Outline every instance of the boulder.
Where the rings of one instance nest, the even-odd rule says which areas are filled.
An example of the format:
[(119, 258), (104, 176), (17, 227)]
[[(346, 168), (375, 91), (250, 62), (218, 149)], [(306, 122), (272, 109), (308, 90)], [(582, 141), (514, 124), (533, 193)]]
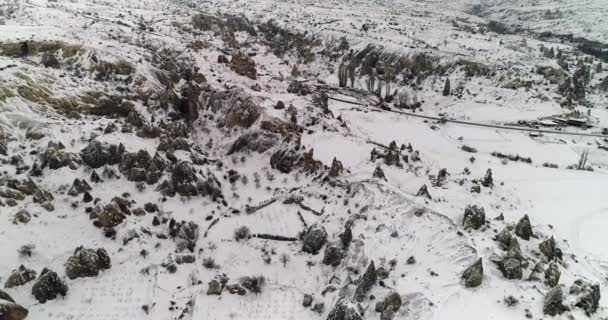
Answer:
[(544, 274), (545, 282), (549, 287), (554, 287), (558, 285), (559, 283), (560, 278), (561, 274), (559, 270), (558, 265), (554, 263), (551, 263), (547, 269), (546, 269)]
[(96, 225), (107, 228), (112, 228), (122, 223), (126, 219), (126, 215), (123, 212), (120, 207), (116, 202), (112, 201), (106, 205), (102, 208), (98, 208), (96, 216), (97, 218)]
[(207, 295), (220, 295), (222, 290), (222, 287), (219, 281), (215, 279), (214, 279), (210, 281), (208, 286)]
[(84, 179), (80, 180), (82, 179), (75, 178), (72, 185), (68, 192), (68, 195), (73, 196), (77, 196), (84, 193), (92, 190), (92, 189), (88, 183)]
[(240, 52), (236, 52), (238, 53), (232, 55), (232, 58), (230, 64), (230, 68), (235, 72), (240, 75), (245, 76), (253, 80), (257, 80), (257, 75), (256, 66), (255, 62), (249, 57), (247, 55)]
[(494, 186), (492, 174), (492, 170), (491, 169), (487, 169), (486, 173), (483, 179), (481, 179), (481, 184), (485, 187), (490, 187), (490, 188)]
[(85, 148), (80, 151), (80, 155), (82, 159), (82, 161), (90, 167), (95, 169), (103, 166), (107, 164), (112, 165), (119, 163), (121, 159), (122, 155), (125, 151), (125, 147), (121, 144), (117, 145), (112, 145), (95, 140), (93, 140)]
[(462, 276), (464, 283), (465, 287), (470, 288), (478, 287), (482, 284), (483, 278), (483, 267), (482, 258), (479, 258), (470, 266), (465, 270)]
[(152, 162), (152, 158), (146, 150), (139, 150), (138, 152), (132, 153), (124, 153), (121, 158), (119, 165), (120, 172), (126, 175), (128, 180), (136, 182), (145, 181), (147, 177), (147, 172)]
[(548, 291), (545, 295), (543, 308), (543, 312), (545, 315), (554, 316), (559, 315), (570, 309), (564, 305), (564, 296), (563, 291), (561, 286), (556, 286)]
[(427, 198), (428, 200), (432, 200), (432, 198), (430, 194), (426, 185), (427, 184), (425, 184), (421, 186), (421, 187), (418, 191), (416, 195), (417, 196), (419, 196)]
[(6, 294), (8, 297), (8, 299), (2, 299), (2, 294), (0, 294), (0, 320), (22, 320), (26, 318), (29, 313), (27, 309), (20, 305), (16, 303)]
[(303, 251), (309, 253), (315, 254), (319, 252), (319, 251), (327, 241), (327, 233), (324, 227), (316, 225), (311, 225), (313, 226), (309, 227), (303, 238)]
[(508, 229), (509, 228), (505, 228), (493, 239), (496, 241), (500, 244), (502, 248), (508, 248), (511, 242), (512, 236), (512, 235)]
[(384, 172), (381, 167), (381, 166), (377, 165), (373, 173), (373, 177), (376, 178), (384, 180), (386, 180), (386, 178)]
[(523, 269), (521, 260), (514, 258), (508, 258), (502, 261), (502, 265), (501, 272), (502, 272), (504, 277), (508, 279), (521, 279), (523, 275)]
[(190, 162), (184, 161), (180, 161), (173, 166), (171, 178), (176, 192), (183, 196), (197, 195), (198, 193), (196, 186), (196, 181), (198, 180), (195, 169)]
[(515, 229), (515, 234), (522, 239), (527, 240), (529, 240), (533, 234), (532, 227), (530, 223), (528, 215), (524, 215), (519, 221), (516, 226)]
[(21, 265), (18, 269), (14, 270), (8, 278), (5, 284), (5, 288), (11, 288), (23, 285), (35, 279), (37, 274), (34, 270), (26, 268), (25, 266)]
[(555, 239), (552, 237), (550, 237), (539, 244), (539, 249), (543, 254), (549, 261), (558, 260), (562, 260), (562, 252), (557, 246)]
[(392, 320), (400, 308), (402, 303), (402, 300), (398, 292), (393, 291), (386, 296), (382, 302), (381, 315), (380, 320)]
[(191, 252), (194, 252), (194, 249), (199, 236), (199, 225), (191, 221), (190, 222), (184, 223), (180, 225), (179, 230), (176, 237), (177, 247), (179, 252), (183, 251), (183, 250), (187, 249)]
[(372, 288), (375, 284), (377, 280), (377, 276), (374, 262), (372, 260), (366, 271), (359, 280), (359, 283), (355, 291), (354, 295), (354, 299), (358, 302), (362, 302), (366, 298), (367, 294)]
[(310, 306), (312, 306), (311, 305), (313, 301), (313, 296), (310, 294), (304, 294), (302, 305), (302, 306), (306, 308)]
[(463, 225), (465, 229), (471, 229), (478, 230), (481, 226), (485, 224), (485, 211), (483, 207), (478, 207), (477, 205), (469, 206), (465, 210), (464, 214)]
[(15, 214), (14, 221), (16, 223), (21, 223), (26, 224), (30, 221), (32, 216), (31, 215), (27, 210), (23, 209), (21, 210), (20, 210)]
[(46, 68), (52, 68), (56, 69), (60, 68), (60, 64), (55, 55), (51, 53), (45, 52), (42, 56), (41, 61), (42, 65)]
[(334, 178), (339, 176), (344, 170), (343, 164), (338, 160), (334, 157), (331, 167), (330, 166), (329, 176)]
[(109, 269), (111, 266), (111, 260), (106, 250), (102, 248), (95, 249), (86, 249), (81, 246), (75, 249), (75, 253), (68, 260), (66, 264), (66, 275), (72, 280), (77, 278), (86, 277), (93, 277), (98, 275), (101, 270)]
[(541, 280), (541, 276), (543, 276), (544, 272), (544, 264), (541, 262), (537, 262), (539, 263), (536, 263), (531, 272), (528, 278), (529, 281), (539, 281)]
[(54, 300), (58, 295), (66, 296), (68, 291), (68, 286), (64, 281), (60, 279), (56, 272), (50, 270), (44, 267), (39, 277), (34, 284), (32, 288), (32, 293), (37, 300), (41, 303), (45, 303), (49, 300)]
[(363, 318), (359, 313), (356, 304), (349, 301), (344, 297), (337, 301), (337, 302), (333, 308), (328, 315), (327, 320), (362, 320)]
[(586, 315), (590, 316), (595, 313), (599, 307), (600, 297), (600, 288), (599, 284), (592, 284), (584, 281), (578, 278), (571, 287), (569, 293), (577, 296), (575, 307), (583, 309)]
[(334, 266), (334, 267), (339, 265), (346, 254), (345, 253), (340, 247), (333, 245), (328, 245), (325, 250), (324, 259), (323, 257), (322, 263), (327, 265)]

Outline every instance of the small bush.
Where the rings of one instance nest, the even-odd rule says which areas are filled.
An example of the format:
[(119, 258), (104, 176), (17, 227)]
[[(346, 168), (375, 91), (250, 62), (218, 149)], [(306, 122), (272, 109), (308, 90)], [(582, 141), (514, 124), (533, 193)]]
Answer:
[(251, 238), (251, 233), (249, 228), (245, 226), (241, 226), (235, 230), (234, 235), (235, 240), (238, 241)]
[(251, 292), (257, 294), (261, 293), (264, 285), (265, 284), (265, 280), (264, 276), (256, 276), (252, 277), (247, 277), (242, 280), (242, 285), (246, 288)]

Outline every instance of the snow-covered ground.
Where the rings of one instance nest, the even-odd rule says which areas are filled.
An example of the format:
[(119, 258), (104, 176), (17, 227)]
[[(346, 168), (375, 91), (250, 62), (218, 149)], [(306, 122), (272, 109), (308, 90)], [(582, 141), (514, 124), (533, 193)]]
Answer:
[[(3, 290), (30, 312), (26, 319), (379, 319), (376, 303), (394, 291), (402, 298), (393, 319), (486, 319), (549, 318), (544, 309), (552, 285), (528, 279), (538, 262), (558, 268), (568, 310), (555, 319), (608, 318), (607, 298), (601, 297), (597, 310), (588, 316), (577, 304), (581, 296), (568, 291), (577, 278), (605, 289), (608, 277), (608, 207), (605, 192), (608, 188), (608, 140), (601, 136), (608, 124), (608, 96), (600, 85), (608, 75), (606, 65), (566, 43), (543, 42), (529, 34), (496, 34), (483, 28), (492, 19), (542, 32), (571, 33), (606, 42), (605, 4), (598, 0), (582, 2), (528, 1), (488, 1), (483, 4), (483, 18), (470, 13), (474, 2), (465, 1), (269, 0), (254, 1), (8, 0), (0, 3), (0, 195), (0, 281), (3, 285), (20, 264), (39, 273), (49, 267), (70, 287), (66, 295), (41, 304), (31, 293), (36, 280)], [(357, 76), (353, 90), (338, 87), (339, 62), (362, 52), (371, 43), (378, 51), (378, 69), (386, 70), (389, 54), (412, 63), (394, 78), (391, 89), (409, 93), (408, 102), (422, 102), (414, 114), (497, 126), (483, 127), (427, 119), (400, 113), (396, 103), (374, 104), (378, 97), (367, 91), (368, 75)], [(123, 145), (127, 153), (142, 150), (167, 162), (159, 180), (149, 184), (130, 181), (124, 153), (119, 162), (94, 168), (81, 157), (92, 141)], [(494, 238), (505, 228), (513, 228), (527, 214), (535, 237), (517, 240), (524, 256), (521, 279), (508, 279), (493, 260), (510, 254)], [(560, 63), (570, 65), (564, 76), (573, 78), (579, 58), (590, 71), (584, 99), (564, 108), (565, 90), (536, 70), (542, 65), (561, 70)], [(68, 278), (65, 264), (78, 246), (106, 249), (112, 265), (94, 277)], [(100, 228), (91, 223), (116, 196), (124, 198), (134, 212), (149, 202), (159, 207), (142, 215), (132, 214), (113, 227)], [(352, 302), (353, 318), (337, 315), (333, 307), (343, 298), (352, 300), (371, 262), (385, 271), (359, 303)], [(30, 179), (53, 195), (52, 211), (29, 195), (12, 201), (1, 192), (14, 189), (14, 180)], [(162, 195), (162, 181), (177, 185), (176, 173), (185, 161), (193, 169), (199, 195)], [(258, 31), (233, 30), (217, 23), (204, 31), (193, 26), (192, 16), (201, 13), (228, 19), (243, 15), (239, 22)], [(31, 168), (47, 159), (53, 142), (62, 142), (61, 154), (73, 153), (74, 163), (33, 175)], [(222, 283), (221, 295), (209, 294), (212, 280), (224, 278), (230, 287), (256, 275), (265, 279), (261, 292), (241, 288), (246, 294), (231, 294)], [(255, 62), (256, 79), (241, 75), (217, 56), (237, 56), (232, 40)], [(311, 226), (324, 227), (328, 239), (318, 254), (305, 253), (300, 235)], [(354, 238), (337, 265), (325, 265), (326, 248), (339, 247), (348, 226)], [(465, 228), (462, 215), (471, 204), (485, 208), (485, 224), (478, 229)], [(463, 272), (479, 258), (483, 260), (483, 282), (476, 288), (464, 287)], [(192, 221), (199, 226), (193, 250), (178, 250), (182, 236), (180, 221)], [(538, 245), (553, 236), (564, 257), (550, 262)], [(393, 140), (402, 167), (369, 157), (374, 150), (382, 156)], [(67, 195), (75, 179), (87, 180), (93, 200)], [(285, 171), (275, 164), (284, 149), (306, 159)], [(283, 242), (257, 237), (235, 240), (235, 229), (245, 225), (253, 235), (268, 234), (290, 238)], [(276, 55), (280, 32), (297, 32), (284, 55)], [(585, 117), (590, 129), (570, 125), (540, 126), (564, 119)], [(27, 39), (31, 52), (25, 59), (8, 52)], [(296, 80), (310, 86), (312, 94), (297, 95), (290, 87)], [(271, 18), (282, 31), (272, 34), (260, 31)], [(563, 62), (547, 56), (542, 47), (564, 52)], [(323, 88), (329, 97), (325, 111), (316, 100)], [(52, 53), (59, 63), (45, 68), (46, 52)], [(528, 158), (532, 161), (499, 159), (497, 153)], [(535, 129), (562, 130), (576, 134), (537, 133)], [(428, 74), (411, 71), (426, 64), (434, 65)], [(312, 308), (302, 305), (305, 293), (313, 296)], [(17, 219), (25, 208), (31, 216), (25, 223)], [(345, 169), (332, 177), (337, 158)], [(587, 157), (585, 171), (571, 168)], [(484, 186), (488, 170), (492, 172), (493, 186)], [(31, 255), (18, 252), (23, 245), (33, 246)], [(451, 92), (442, 95), (446, 78), (450, 78)], [(558, 8), (562, 18), (544, 19)], [(92, 171), (102, 176), (103, 183), (91, 180)], [(249, 144), (232, 153), (241, 138)], [(191, 254), (194, 263), (176, 262)], [(58, 45), (59, 49), (43, 49), (42, 43)], [(159, 134), (142, 134), (148, 125)], [(310, 150), (317, 163), (301, 154)], [(344, 40), (349, 49), (334, 49)], [(431, 198), (418, 192), (425, 185)], [(500, 128), (518, 125), (523, 131)], [(519, 302), (506, 304), (510, 295)], [(184, 139), (188, 148), (176, 147)], [(380, 167), (385, 178), (375, 176)], [(290, 202), (297, 195), (302, 204)]]

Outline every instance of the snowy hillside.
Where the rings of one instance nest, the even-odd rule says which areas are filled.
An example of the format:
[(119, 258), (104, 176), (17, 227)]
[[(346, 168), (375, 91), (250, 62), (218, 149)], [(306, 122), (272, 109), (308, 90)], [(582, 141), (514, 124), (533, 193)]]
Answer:
[(608, 7), (600, 1), (557, 3), (553, 1), (331, 1), (119, 0), (2, 0), (0, 8), (0, 320), (43, 319), (349, 319), (607, 319), (608, 305), (604, 292), (608, 279), (608, 209), (605, 195), (608, 185), (608, 24), (603, 18)]

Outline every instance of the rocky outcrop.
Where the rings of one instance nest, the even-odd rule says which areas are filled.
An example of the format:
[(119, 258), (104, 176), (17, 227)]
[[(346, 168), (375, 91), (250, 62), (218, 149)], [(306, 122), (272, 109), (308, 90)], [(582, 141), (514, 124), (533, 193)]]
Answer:
[(313, 149), (311, 149), (307, 152), (303, 151), (299, 151), (299, 146), (293, 146), (290, 144), (286, 144), (273, 154), (270, 159), (270, 164), (273, 169), (276, 169), (283, 173), (289, 173), (297, 169), (299, 169), (307, 173), (314, 173), (319, 171), (324, 166), (321, 162), (313, 158)]
[(20, 305), (16, 303), (12, 297), (6, 293), (0, 290), (0, 320), (22, 320), (26, 318), (29, 313), (27, 309)]
[(255, 62), (249, 57), (245, 54), (240, 52), (236, 52), (238, 53), (232, 55), (232, 59), (230, 63), (230, 68), (235, 72), (240, 75), (245, 76), (253, 80), (257, 80), (257, 75), (256, 66)]
[(556, 263), (551, 263), (547, 269), (544, 274), (545, 282), (549, 287), (554, 287), (558, 285), (559, 283), (560, 278), (561, 274), (558, 267)]
[(374, 262), (372, 260), (366, 271), (359, 280), (359, 283), (355, 291), (354, 296), (355, 301), (362, 302), (366, 297), (368, 293), (372, 288), (375, 284), (377, 280), (377, 276)]
[(39, 277), (34, 284), (32, 288), (32, 293), (37, 300), (41, 303), (45, 304), (48, 300), (52, 300), (60, 296), (66, 296), (68, 291), (68, 286), (64, 281), (60, 279), (57, 273), (46, 268), (44, 268), (41, 273)]
[(200, 230), (199, 225), (191, 221), (186, 223), (182, 223), (179, 228), (176, 238), (177, 247), (180, 252), (187, 249), (191, 252), (195, 252), (194, 251), (199, 235)]
[(357, 308), (355, 304), (349, 301), (345, 298), (341, 298), (336, 304), (333, 308), (328, 315), (327, 320), (362, 320), (363, 318), (359, 313)]
[(98, 275), (100, 271), (111, 268), (111, 260), (106, 250), (102, 248), (96, 249), (86, 249), (81, 246), (75, 249), (75, 253), (68, 260), (66, 264), (66, 274), (71, 280), (82, 277), (93, 277)]
[(73, 196), (77, 196), (84, 193), (92, 190), (92, 189), (88, 183), (84, 179), (80, 180), (82, 179), (75, 178), (72, 185), (68, 192), (68, 195)]
[(23, 285), (35, 279), (37, 274), (34, 270), (26, 268), (25, 266), (21, 265), (18, 269), (14, 270), (8, 278), (5, 284), (5, 288), (11, 288)]
[(302, 250), (305, 252), (315, 254), (319, 252), (319, 251), (327, 241), (327, 233), (324, 227), (316, 225), (312, 225), (314, 226), (309, 227), (305, 234), (303, 238), (303, 246)]
[(423, 197), (429, 200), (432, 200), (432, 198), (430, 194), (426, 185), (427, 184), (425, 184), (421, 186), (416, 195), (416, 196)]
[(345, 253), (340, 247), (333, 245), (328, 245), (325, 250), (324, 259), (323, 257), (322, 263), (326, 265), (334, 266), (334, 267), (339, 265), (346, 254)]
[(68, 152), (64, 151), (65, 147), (62, 143), (58, 142), (53, 142), (49, 142), (46, 150), (42, 153), (41, 158), (41, 168), (45, 168), (47, 167), (53, 170), (68, 166), (72, 169), (77, 169), (81, 160), (79, 156), (73, 153)]
[(556, 260), (562, 260), (562, 252), (557, 246), (555, 239), (552, 237), (550, 237), (539, 244), (539, 249), (547, 259), (547, 260), (551, 261)]
[(515, 229), (515, 234), (522, 239), (527, 240), (528, 240), (532, 237), (533, 233), (532, 228), (528, 215), (524, 215), (519, 221), (516, 226)]
[(479, 207), (476, 205), (471, 206), (467, 206), (464, 213), (463, 225), (465, 229), (471, 229), (478, 230), (481, 226), (485, 224), (485, 211), (483, 207)]
[(95, 169), (101, 167), (105, 165), (111, 165), (118, 164), (121, 160), (121, 158), (125, 150), (124, 146), (122, 144), (116, 145), (112, 145), (95, 140), (92, 140), (85, 148), (80, 151), (80, 155), (84, 163), (90, 167)]
[(491, 169), (487, 169), (486, 173), (482, 180), (481, 178), (481, 183), (484, 187), (488, 187), (490, 188), (494, 186), (493, 178)]
[(564, 304), (564, 295), (563, 290), (561, 286), (557, 286), (547, 292), (545, 296), (543, 308), (543, 312), (545, 315), (554, 316), (561, 314), (570, 309)]
[(465, 270), (462, 276), (464, 283), (465, 287), (470, 288), (478, 287), (482, 284), (483, 278), (483, 269), (482, 258), (479, 258), (470, 266)]
[(123, 222), (127, 217), (128, 212), (124, 211), (116, 201), (111, 201), (111, 202), (102, 207), (96, 207), (96, 216), (95, 225), (106, 228), (111, 228), (115, 227)]
[(570, 288), (569, 293), (573, 295), (577, 296), (575, 304), (575, 307), (583, 309), (583, 310), (588, 317), (595, 313), (598, 309), (601, 296), (600, 293), (600, 288), (599, 284), (592, 284), (584, 281), (578, 278)]
[(398, 292), (393, 291), (387, 295), (381, 303), (381, 307), (380, 310), (381, 314), (380, 319), (383, 320), (392, 320), (401, 307), (402, 301), (401, 297)]
[(338, 160), (334, 157), (328, 175), (333, 178), (338, 177), (344, 170), (343, 164)]

